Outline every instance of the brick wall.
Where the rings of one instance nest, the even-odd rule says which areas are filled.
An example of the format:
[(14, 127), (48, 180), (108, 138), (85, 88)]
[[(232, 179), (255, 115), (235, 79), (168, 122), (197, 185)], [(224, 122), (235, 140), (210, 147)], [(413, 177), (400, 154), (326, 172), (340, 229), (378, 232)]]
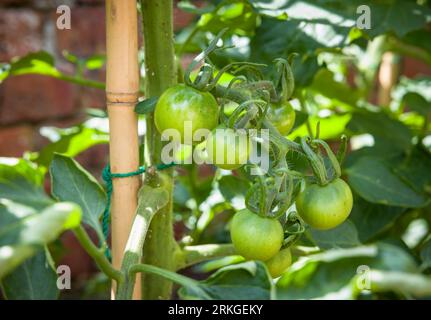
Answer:
[[(13, 57), (22, 56), (33, 51), (44, 50), (49, 52), (55, 57), (56, 65), (61, 71), (73, 71), (73, 66), (63, 59), (62, 52), (66, 50), (80, 57), (87, 57), (93, 54), (105, 54), (105, 0), (0, 0), (0, 62), (9, 62)], [(51, 78), (35, 75), (23, 75), (5, 80), (0, 86), (0, 156), (21, 156), (25, 150), (39, 150), (47, 141), (39, 135), (40, 126), (53, 125), (61, 127), (67, 127), (80, 122), (84, 115), (84, 108), (104, 108), (105, 102), (103, 90), (82, 87)], [(56, 21), (59, 16), (56, 12), (58, 5), (68, 5), (71, 9), (71, 30), (60, 30), (56, 28)], [(188, 25), (194, 17), (175, 8), (174, 24), (176, 30)], [(92, 159), (106, 156), (106, 149), (102, 146), (88, 151), (89, 155), (84, 157), (83, 161), (91, 165)], [(106, 71), (102, 69), (85, 75), (94, 80), (104, 81)]]

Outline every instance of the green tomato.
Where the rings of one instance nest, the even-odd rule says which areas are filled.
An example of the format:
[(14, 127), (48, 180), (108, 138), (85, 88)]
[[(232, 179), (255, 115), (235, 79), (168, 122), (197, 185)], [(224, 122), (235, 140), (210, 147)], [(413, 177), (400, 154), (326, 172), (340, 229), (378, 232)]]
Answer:
[(292, 263), (292, 258), (291, 253), (289, 248), (285, 248), (285, 249), (280, 250), (277, 254), (265, 262), (266, 265), (272, 277), (275, 278), (280, 277)]
[(219, 117), (219, 108), (216, 100), (209, 92), (203, 92), (183, 84), (179, 84), (167, 89), (160, 97), (155, 108), (155, 125), (160, 133), (167, 129), (176, 129), (180, 134), (181, 142), (191, 144), (193, 141), (185, 141), (185, 129), (184, 127), (185, 121), (191, 121), (191, 139), (193, 139), (193, 134), (199, 129), (203, 129), (212, 130), (217, 126)]
[(233, 170), (238, 168), (247, 163), (251, 150), (251, 143), (249, 143), (249, 138), (245, 131), (242, 132), (221, 126), (211, 132), (206, 141), (206, 149), (208, 157), (208, 162), (226, 170)]
[(178, 148), (178, 149), (175, 150), (174, 155), (174, 160), (176, 163), (185, 164), (191, 162), (193, 154), (193, 146), (184, 144), (180, 144)]
[(299, 214), (307, 224), (316, 229), (325, 230), (334, 228), (344, 222), (351, 212), (353, 204), (353, 199), (351, 190), (347, 183), (338, 178), (324, 186), (313, 184), (308, 185), (301, 191), (296, 200), (296, 207)]
[(296, 115), (294, 110), (290, 103), (286, 101), (286, 102), (277, 105), (271, 104), (268, 110), (267, 114), (268, 118), (281, 135), (286, 135), (290, 132), (294, 125)]
[(247, 209), (243, 209), (235, 214), (232, 220), (231, 227), (231, 236), (232, 242), (237, 252), (245, 258), (252, 260), (258, 260), (265, 261), (271, 258), (279, 252), (284, 238), (283, 228), (278, 220), (269, 218), (262, 217), (254, 213)]

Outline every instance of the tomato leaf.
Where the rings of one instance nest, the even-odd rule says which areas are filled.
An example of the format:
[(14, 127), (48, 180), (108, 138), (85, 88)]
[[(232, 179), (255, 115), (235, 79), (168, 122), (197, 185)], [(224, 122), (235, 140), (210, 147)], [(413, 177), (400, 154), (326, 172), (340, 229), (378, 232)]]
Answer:
[(81, 206), (83, 214), (83, 222), (91, 226), (97, 233), (100, 239), (104, 239), (101, 225), (99, 219), (105, 208), (106, 204), (106, 193), (94, 177), (73, 159), (59, 154), (55, 154), (50, 166), (50, 171), (52, 183), (52, 192), (53, 196), (62, 201), (70, 201), (76, 203)]
[(235, 196), (240, 196), (244, 197), (250, 186), (250, 183), (246, 180), (239, 178), (235, 176), (222, 176), (218, 181), (219, 190), (223, 196), (227, 201), (231, 201)]
[(75, 227), (80, 224), (81, 214), (81, 210), (76, 204), (68, 203), (57, 203), (50, 206), (39, 213), (32, 209), (9, 201), (4, 201), (0, 206), (0, 278), (6, 275), (23, 262), (35, 254), (47, 244), (53, 241), (64, 231)]
[(406, 212), (406, 208), (383, 205), (369, 202), (360, 197), (355, 197), (352, 212), (350, 216), (350, 220), (353, 221), (356, 227), (360, 241), (366, 242), (388, 229), (395, 223), (396, 219)]
[(3, 278), (1, 282), (2, 291), (6, 298), (10, 300), (50, 300), (57, 299), (59, 294), (59, 290), (57, 287), (57, 274), (51, 267), (47, 261), (46, 252), (40, 250), (37, 254), (23, 263), (10, 274)]
[(147, 114), (153, 112), (158, 101), (159, 97), (152, 97), (147, 99), (146, 99), (137, 103), (134, 110), (137, 114)]
[(421, 267), (424, 269), (430, 268), (431, 266), (431, 238), (424, 243), (421, 250), (420, 255), (422, 262), (422, 263)]
[(311, 229), (307, 232), (314, 242), (322, 249), (347, 248), (357, 246), (361, 244), (358, 237), (358, 233), (354, 224), (354, 223), (347, 219), (345, 222), (333, 229), (324, 231), (319, 230)]
[(60, 130), (59, 134), (61, 135), (60, 139), (46, 146), (37, 154), (33, 156), (32, 161), (44, 166), (49, 166), (53, 158), (55, 153), (60, 153), (66, 156), (73, 157), (93, 146), (99, 144), (108, 143), (109, 139), (109, 135), (92, 128), (88, 128), (84, 126), (79, 126), (70, 128), (66, 131)]
[[(236, 300), (266, 300), (271, 298), (273, 294), (273, 286), (272, 281), (265, 266), (262, 262), (254, 261), (250, 261), (242, 263), (236, 264), (221, 268), (207, 279), (199, 284), (200, 286), (211, 299)], [(184, 286), (179, 292), (180, 296), (185, 299), (209, 299), (207, 297), (200, 295)]]
[(0, 158), (0, 199), (6, 199), (38, 209), (42, 209), (54, 202), (46, 194), (43, 189), (42, 183), (43, 183), (44, 172), (34, 164), (24, 159), (10, 158)]
[(352, 298), (352, 292), (350, 283), (354, 277), (364, 271), (371, 269), (417, 273), (418, 269), (415, 262), (411, 256), (402, 249), (396, 246), (384, 243), (380, 243), (376, 245), (358, 247), (346, 249), (335, 249), (301, 259), (294, 263), (282, 277), (278, 281), (276, 285), (277, 289), (277, 299), (348, 299)]
[(388, 163), (376, 157), (362, 157), (346, 170), (349, 180), (350, 186), (363, 198), (370, 202), (392, 206), (407, 207), (416, 208), (425, 206), (430, 200), (424, 195), (416, 192), (397, 175), (393, 171)]

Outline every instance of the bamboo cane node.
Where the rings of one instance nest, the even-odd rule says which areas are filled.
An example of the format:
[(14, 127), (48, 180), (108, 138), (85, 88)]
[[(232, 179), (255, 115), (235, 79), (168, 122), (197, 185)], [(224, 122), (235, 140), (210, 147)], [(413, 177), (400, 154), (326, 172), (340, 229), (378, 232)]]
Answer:
[(138, 92), (129, 93), (123, 92), (108, 92), (107, 90), (106, 94), (107, 104), (110, 105), (128, 105), (135, 106), (138, 100)]

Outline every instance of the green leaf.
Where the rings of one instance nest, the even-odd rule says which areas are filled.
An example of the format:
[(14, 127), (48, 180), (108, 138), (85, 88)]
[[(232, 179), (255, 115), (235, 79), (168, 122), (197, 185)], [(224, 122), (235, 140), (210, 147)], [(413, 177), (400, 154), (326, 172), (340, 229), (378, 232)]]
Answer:
[(409, 150), (412, 145), (411, 141), (413, 137), (408, 127), (407, 127), (400, 122), (392, 118), (382, 111), (374, 112), (366, 111), (354, 112), (347, 128), (356, 134), (365, 134), (363, 133), (371, 134), (374, 138), (376, 147), (378, 147), (386, 150), (390, 149), (400, 151)]
[(410, 92), (403, 96), (403, 101), (408, 107), (410, 109), (417, 112), (423, 116), (427, 116), (431, 111), (431, 102), (427, 101), (423, 96), (417, 93)]
[(33, 156), (32, 161), (44, 166), (48, 167), (56, 153), (62, 154), (69, 157), (73, 157), (95, 145), (107, 143), (109, 142), (109, 135), (92, 128), (88, 128), (84, 126), (78, 126), (67, 130), (66, 132), (61, 132), (61, 138), (57, 141), (46, 146), (37, 154)]
[(317, 230), (311, 229), (308, 231), (313, 241), (316, 245), (322, 249), (347, 248), (357, 246), (361, 244), (358, 237), (358, 233), (354, 224), (349, 220), (347, 220), (339, 226), (333, 229), (324, 231)]
[(424, 206), (428, 203), (429, 199), (425, 196), (416, 192), (391, 170), (391, 166), (379, 158), (373, 157), (362, 157), (346, 170), (349, 180), (350, 186), (363, 198), (370, 202), (392, 206), (407, 207), (415, 208)]
[(431, 154), (419, 146), (416, 146), (407, 157), (400, 157), (393, 162), (399, 164), (394, 167), (394, 172), (406, 183), (413, 189), (417, 192), (425, 194), (431, 190)]
[(10, 300), (53, 300), (58, 298), (59, 292), (57, 285), (57, 273), (53, 270), (49, 264), (46, 256), (46, 252), (40, 250), (37, 254), (23, 263), (11, 273), (1, 280), (1, 285), (4, 296)]
[(315, 91), (327, 97), (328, 98), (336, 100), (338, 103), (342, 103), (352, 107), (352, 106), (356, 106), (357, 102), (361, 96), (360, 92), (351, 88), (348, 84), (340, 82), (335, 81), (333, 73), (327, 69), (322, 68), (316, 74), (310, 87), (310, 89)]
[(24, 159), (10, 158), (0, 158), (0, 199), (8, 199), (18, 203), (24, 204), (37, 209), (41, 209), (53, 203), (52, 199), (49, 198), (44, 191), (42, 186), (44, 175), (42, 171), (34, 164)]
[(239, 178), (235, 176), (229, 176), (225, 176), (221, 177), (218, 181), (218, 186), (221, 193), (226, 201), (230, 201), (236, 196), (240, 196), (244, 197), (246, 193), (250, 187), (250, 183), (247, 180)]
[(418, 272), (417, 267), (412, 257), (403, 250), (395, 246), (383, 243), (379, 243), (378, 245), (364, 246), (346, 249), (333, 249), (320, 254), (313, 255), (299, 260), (293, 264), (277, 283), (277, 299), (311, 299), (316, 298), (320, 299), (324, 298), (329, 299), (350, 299), (352, 294), (351, 290), (346, 290), (350, 285), (351, 280), (360, 273), (361, 268), (366, 268), (393, 271), (414, 272)]
[(63, 202), (54, 204), (46, 208), (42, 212), (38, 213), (33, 210), (9, 201), (3, 201), (0, 205), (0, 279), (38, 251), (45, 245), (53, 241), (64, 231), (75, 227), (80, 224), (81, 214), (81, 210), (76, 204)]
[(8, 75), (36, 74), (44, 75), (48, 76), (57, 77), (62, 74), (55, 68), (53, 56), (47, 52), (43, 51), (38, 51), (40, 52), (31, 53), (16, 60), (11, 63)]
[(424, 269), (430, 268), (431, 266), (431, 238), (424, 243), (420, 252), (420, 256), (422, 261), (422, 263), (421, 267)]
[(222, 1), (215, 9), (210, 12), (205, 13), (201, 15), (199, 21), (197, 22), (197, 26), (200, 30), (212, 32), (214, 34), (219, 33), (222, 29), (227, 28), (232, 32), (241, 35), (246, 35), (252, 33), (258, 22), (258, 17), (250, 4), (245, 1), (239, 0), (233, 0), (229, 1)]
[(228, 266), (221, 268), (204, 281), (197, 281), (174, 272), (151, 265), (145, 264), (139, 264), (131, 267), (131, 271), (136, 272), (146, 272), (160, 276), (170, 280), (182, 286), (178, 293), (182, 299), (227, 300), (267, 300), (272, 298), (274, 294), (274, 286), (264, 263), (257, 261), (250, 261)]
[(207, 299), (209, 298), (219, 300), (219, 299), (228, 300), (266, 300), (271, 299), (273, 290), (272, 281), (264, 264), (258, 261), (250, 261), (232, 265), (220, 269), (207, 279), (199, 284), (207, 296), (203, 295), (196, 290), (191, 290), (187, 286), (179, 291), (180, 296), (185, 299)]
[(412, 31), (407, 34), (402, 38), (403, 42), (419, 47), (427, 51), (430, 56), (431, 54), (431, 35), (429, 31), (425, 28), (424, 29), (420, 29)]
[[(377, 1), (369, 0), (352, 0), (343, 2), (332, 0), (321, 0), (315, 3), (307, 1), (277, 0), (248, 0), (259, 13), (275, 16), (276, 17), (283, 13), (288, 13), (289, 19), (316, 24), (315, 28), (319, 30), (318, 23), (328, 27), (337, 27), (337, 36), (348, 35), (351, 29), (356, 26), (356, 22), (360, 15), (357, 12), (357, 8), (362, 5), (366, 5), (370, 8), (371, 18), (371, 29), (360, 30), (372, 37), (389, 32), (395, 33), (398, 36), (402, 36), (413, 30), (419, 29), (425, 25), (430, 20), (431, 14), (431, 9), (423, 5), (416, 4), (416, 1), (396, 0)], [(313, 33), (308, 33), (310, 37), (316, 38)]]
[(431, 77), (427, 76), (418, 76), (417, 78), (411, 79), (405, 77), (401, 77), (399, 82), (391, 94), (393, 99), (393, 103), (396, 109), (403, 104), (407, 104), (407, 106), (413, 110), (426, 115), (430, 112), (431, 96), (430, 90), (428, 90), (431, 85)]
[(194, 4), (189, 1), (188, 1), (182, 0), (184, 1), (180, 1), (177, 3), (177, 7), (186, 12), (192, 13), (195, 14), (199, 14), (208, 13), (214, 10), (214, 6), (211, 4), (207, 4), (203, 7), (198, 7)]
[(152, 97), (150, 98), (149, 98), (137, 103), (134, 110), (137, 114), (147, 114), (153, 112), (158, 101), (159, 97)]
[(355, 197), (354, 204), (350, 218), (354, 223), (356, 227), (360, 241), (366, 242), (393, 226), (395, 222), (406, 210), (406, 208), (390, 206), (372, 203), (365, 200), (360, 197)]
[[(339, 138), (345, 130), (346, 126), (351, 118), (351, 114), (337, 115), (334, 114), (328, 117), (322, 118), (314, 116), (309, 116), (308, 120), (313, 131), (314, 134), (318, 123), (320, 123), (320, 138), (324, 140)], [(289, 139), (294, 140), (299, 137), (308, 136), (309, 134), (306, 124), (304, 123), (299, 127), (292, 132), (288, 137)]]
[(106, 56), (104, 55), (94, 55), (85, 60), (85, 66), (87, 70), (95, 70), (99, 69), (103, 67), (106, 61)]
[(103, 189), (94, 177), (88, 172), (78, 163), (74, 160), (66, 156), (55, 154), (50, 167), (50, 171), (52, 183), (52, 192), (53, 196), (62, 201), (70, 201), (79, 204), (82, 209), (83, 215), (83, 222), (91, 226), (98, 234), (100, 239), (103, 239), (103, 231), (99, 219), (105, 208), (106, 204), (106, 194)]

